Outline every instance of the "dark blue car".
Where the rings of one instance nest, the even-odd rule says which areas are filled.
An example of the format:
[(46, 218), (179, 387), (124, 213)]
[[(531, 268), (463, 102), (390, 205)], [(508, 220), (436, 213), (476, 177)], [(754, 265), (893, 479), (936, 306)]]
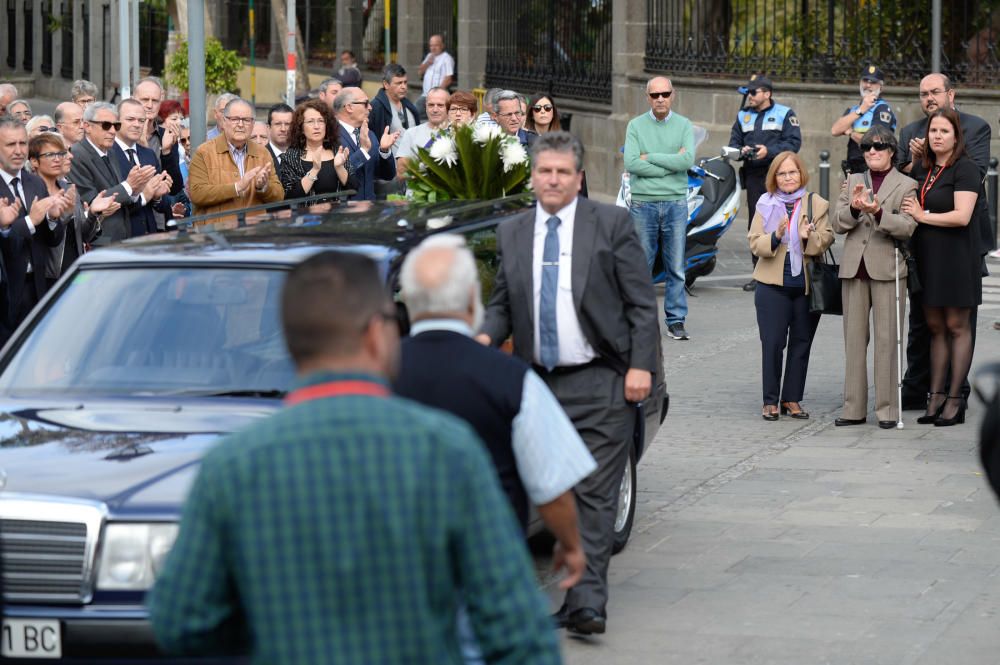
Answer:
[[(32, 313), (0, 353), (0, 504), (5, 604), (1, 648), (8, 658), (131, 661), (158, 658), (143, 602), (176, 535), (181, 506), (204, 451), (223, 434), (246, 426), (278, 409), (294, 374), (280, 331), (279, 296), (286, 272), (312, 253), (333, 247), (373, 256), (392, 287), (405, 252), (429, 234), (442, 231), (463, 234), (476, 257), (487, 296), (496, 272), (495, 226), (532, 203), (524, 198), (496, 202), (443, 204), (416, 208), (400, 204), (350, 204), (322, 214), (298, 212), (225, 231), (207, 227), (144, 239), (84, 255)], [(635, 464), (666, 414), (667, 400), (663, 376), (659, 376), (635, 434), (631, 460), (624, 476), (617, 529), (619, 550), (628, 539), (635, 507)], [(401, 326), (406, 327), (405, 309), (400, 306)]]

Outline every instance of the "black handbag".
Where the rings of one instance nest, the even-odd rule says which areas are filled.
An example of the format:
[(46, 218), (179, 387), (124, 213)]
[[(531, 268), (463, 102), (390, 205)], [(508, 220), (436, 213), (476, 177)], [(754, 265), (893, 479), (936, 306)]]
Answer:
[(919, 280), (916, 258), (905, 243), (895, 239), (895, 244), (903, 258), (907, 267), (907, 280), (906, 284), (907, 290), (910, 295), (919, 295), (922, 290), (922, 286)]
[[(843, 315), (841, 281), (839, 277), (839, 268), (832, 253), (832, 249), (828, 248), (827, 253), (830, 261), (824, 261), (822, 256), (806, 263), (807, 277), (809, 284), (809, 311), (813, 313)], [(812, 222), (812, 197), (810, 193), (807, 204), (807, 218)]]

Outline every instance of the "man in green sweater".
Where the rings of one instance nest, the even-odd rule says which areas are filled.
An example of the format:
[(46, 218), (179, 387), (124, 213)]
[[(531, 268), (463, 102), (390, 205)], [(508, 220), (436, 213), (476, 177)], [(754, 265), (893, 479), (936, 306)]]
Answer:
[(632, 119), (627, 126), (624, 154), (625, 168), (630, 173), (631, 193), (630, 212), (645, 252), (651, 275), (658, 246), (666, 275), (664, 308), (669, 337), (678, 340), (690, 339), (684, 325), (687, 312), (685, 285), (685, 237), (688, 214), (686, 201), (687, 189), (687, 171), (694, 163), (694, 142), (692, 126), (687, 118), (671, 111), (673, 88), (671, 81), (663, 77), (655, 77), (648, 82), (646, 88), (650, 111)]

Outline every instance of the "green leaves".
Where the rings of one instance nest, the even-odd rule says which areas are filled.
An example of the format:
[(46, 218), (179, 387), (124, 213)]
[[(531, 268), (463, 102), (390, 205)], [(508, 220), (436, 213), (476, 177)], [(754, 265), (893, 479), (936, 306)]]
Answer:
[[(205, 88), (207, 93), (216, 94), (235, 91), (237, 83), (237, 75), (244, 65), (236, 51), (226, 50), (219, 40), (210, 36), (205, 43)], [(172, 55), (166, 64), (164, 73), (168, 83), (184, 91), (189, 90), (189, 79), (188, 45), (186, 40), (182, 40), (178, 45), (176, 52)]]

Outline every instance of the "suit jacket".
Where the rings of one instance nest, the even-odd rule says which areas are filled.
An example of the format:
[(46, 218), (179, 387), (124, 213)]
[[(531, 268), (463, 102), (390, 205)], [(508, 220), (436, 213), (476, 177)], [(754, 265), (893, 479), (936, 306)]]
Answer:
[(265, 146), (268, 152), (271, 157), (274, 169), (277, 174), (280, 164), (279, 165), (278, 155), (274, 151), (269, 143)]
[(375, 189), (374, 185), (376, 179), (391, 180), (396, 177), (396, 168), (395, 161), (392, 157), (382, 158), (378, 150), (379, 140), (370, 128), (369, 132), (372, 148), (367, 159), (352, 135), (340, 124), (340, 145), (348, 147), (351, 168), (348, 169), (356, 180), (358, 193), (351, 197), (351, 200), (375, 200)]
[[(391, 127), (393, 110), (384, 88), (371, 99), (372, 107), (368, 121), (369, 129), (375, 133), (378, 138), (372, 145), (377, 145), (386, 127)], [(412, 114), (414, 122), (408, 126), (413, 127), (420, 123), (420, 114), (415, 105), (404, 97), (401, 101), (402, 106)]]
[[(75, 209), (62, 218), (66, 226), (64, 240), (55, 247), (49, 248), (49, 257), (45, 276), (49, 279), (57, 279), (79, 256), (83, 254), (87, 243), (92, 243), (101, 232), (101, 224), (97, 216), (89, 214), (84, 208), (79, 195), (77, 195)], [(58, 185), (65, 190), (70, 186), (68, 182), (60, 180)]]
[[(777, 248), (772, 248), (771, 233), (764, 233), (762, 216), (759, 212), (754, 215), (748, 236), (751, 252), (759, 258), (753, 272), (754, 279), (761, 283), (783, 286), (785, 258), (788, 249), (786, 244), (778, 244)], [(810, 236), (803, 250), (803, 270), (814, 257), (820, 256), (834, 243), (833, 231), (828, 219), (829, 204), (826, 200), (814, 194), (807, 193), (803, 200), (801, 214), (804, 218), (807, 213), (806, 197), (812, 196), (813, 219), (816, 229)], [(809, 280), (805, 279), (806, 293), (809, 293)]]
[[(982, 181), (975, 209), (973, 222), (975, 225), (981, 256), (993, 248), (993, 233), (989, 218), (988, 203), (985, 190), (985, 178), (989, 168), (991, 133), (990, 125), (983, 119), (974, 115), (958, 111), (959, 119), (962, 130), (966, 153), (979, 168)], [(898, 152), (896, 158), (897, 165), (901, 168), (911, 161), (909, 142), (915, 138), (926, 138), (927, 120), (921, 119), (907, 125), (901, 131)]]
[[(154, 209), (164, 214), (169, 214), (169, 208), (164, 209), (162, 200), (156, 204), (148, 201), (144, 206), (139, 200), (130, 203), (130, 233), (132, 237), (158, 232)], [(137, 143), (134, 147), (137, 152), (137, 158), (140, 166), (153, 166), (160, 172), (160, 163), (154, 151)], [(110, 150), (121, 174), (128, 174), (133, 167), (126, 154), (121, 148), (116, 141)]]
[[(26, 217), (34, 198), (42, 199), (50, 196), (43, 180), (35, 175), (22, 170), (20, 174), (21, 186), (27, 205), (27, 212), (23, 207), (18, 217), (10, 227), (6, 259), (6, 275), (9, 287), (10, 309), (14, 327), (19, 322), (13, 319), (13, 313), (17, 313), (25, 296), (24, 292), (30, 278), (35, 288), (35, 293), (39, 299), (47, 289), (45, 274), (49, 258), (49, 248), (58, 246), (65, 236), (64, 226), (60, 221), (53, 230), (46, 219), (32, 219), (34, 230), (33, 234), (29, 229)], [(0, 179), (0, 197), (12, 198), (13, 194)], [(33, 272), (29, 275), (27, 271), (29, 263)]]
[[(228, 150), (228, 141), (223, 133), (199, 146), (192, 159), (189, 170), (189, 180), (190, 198), (195, 207), (195, 214), (199, 215), (239, 209), (284, 200), (283, 190), (272, 165), (268, 186), (263, 192), (258, 192), (252, 184), (240, 198), (236, 197), (235, 184), (240, 178), (239, 170)], [(248, 140), (245, 171), (270, 163), (271, 159), (265, 148)]]
[[(573, 232), (572, 290), (574, 304), (583, 334), (598, 355), (622, 375), (631, 367), (659, 374), (663, 369), (657, 366), (657, 346), (659, 335), (657, 305), (644, 253), (627, 210), (578, 197)], [(493, 345), (500, 345), (513, 333), (514, 354), (532, 364), (535, 356), (533, 277), (533, 243), (536, 209), (532, 209), (500, 225), (497, 232), (497, 248), (500, 265), (482, 329), (491, 338)]]
[(84, 139), (70, 148), (74, 158), (68, 180), (77, 186), (77, 191), (82, 201), (89, 204), (103, 189), (107, 195), (116, 195), (116, 199), (121, 205), (120, 210), (103, 221), (103, 232), (94, 244), (107, 245), (131, 237), (130, 209), (131, 195), (125, 190), (123, 183), (125, 179), (116, 160), (112, 157), (112, 153), (108, 153), (110, 165), (104, 161), (88, 140)]
[(839, 273), (840, 278), (855, 278), (863, 256), (867, 273), (873, 280), (890, 281), (895, 279), (894, 260), (898, 260), (897, 266), (900, 278), (907, 275), (907, 266), (902, 254), (895, 258), (895, 240), (907, 240), (918, 226), (911, 216), (899, 211), (903, 198), (916, 195), (917, 182), (895, 170), (890, 170), (876, 195), (882, 208), (880, 221), (873, 215), (864, 212), (854, 218), (850, 206), (851, 196), (856, 183), (864, 184), (864, 174), (853, 174), (849, 176), (846, 188), (841, 189), (836, 216), (833, 221), (833, 228), (836, 233), (846, 235)]

